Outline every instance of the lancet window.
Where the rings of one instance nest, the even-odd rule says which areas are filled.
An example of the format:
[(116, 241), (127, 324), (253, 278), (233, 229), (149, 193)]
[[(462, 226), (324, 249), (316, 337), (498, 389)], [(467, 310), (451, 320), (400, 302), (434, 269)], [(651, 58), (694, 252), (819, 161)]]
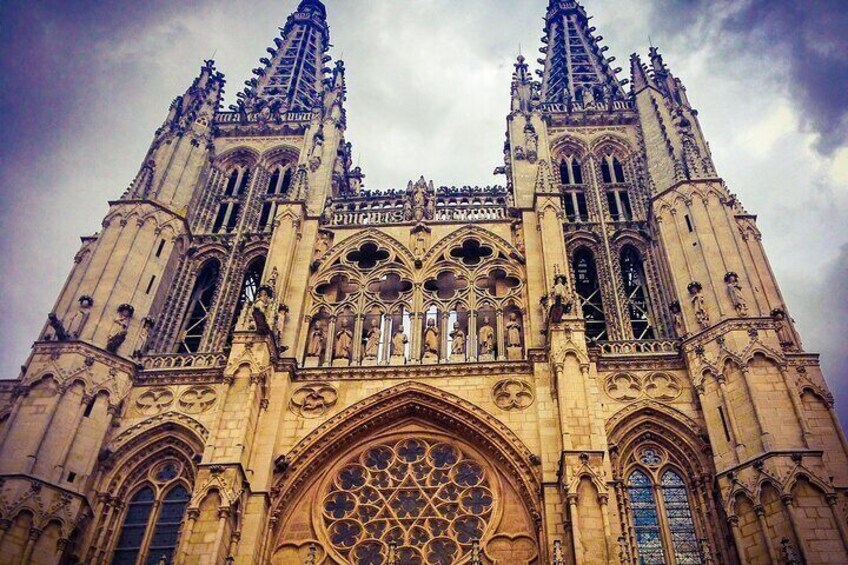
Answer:
[(583, 176), (581, 163), (576, 156), (563, 158), (560, 164), (560, 174), (562, 185), (563, 201), (563, 205), (567, 219), (571, 222), (583, 222), (588, 221), (588, 212), (583, 184)]
[(180, 525), (191, 496), (189, 487), (182, 478), (182, 464), (176, 460), (166, 460), (150, 470), (149, 474), (129, 499), (112, 559), (112, 565), (126, 565), (171, 563), (178, 541)]
[(638, 251), (632, 245), (627, 245), (622, 250), (620, 256), (620, 268), (623, 281), (623, 286), (625, 301), (625, 307), (628, 315), (633, 336), (636, 339), (653, 339), (654, 333), (650, 318), (649, 308), (643, 263), (642, 259)]
[(573, 269), (575, 280), (575, 290), (581, 302), (583, 316), (586, 323), (586, 335), (591, 339), (601, 340), (607, 338), (606, 319), (596, 265), (595, 258), (591, 250), (585, 247), (580, 247), (573, 256)]
[(199, 272), (186, 309), (181, 329), (178, 338), (178, 353), (197, 353), (200, 349), (207, 323), (212, 311), (214, 297), (218, 282), (220, 265), (217, 260), (213, 259), (204, 264)]
[(702, 561), (687, 487), (679, 472), (672, 468), (661, 466), (663, 457), (662, 450), (647, 448), (642, 451), (641, 462), (644, 466), (633, 470), (628, 477), (627, 490), (632, 517), (639, 563), (650, 565), (676, 564), (681, 565), (700, 565)]
[(240, 198), (246, 193), (251, 175), (251, 171), (247, 167), (237, 166), (232, 168), (229, 174), (226, 186), (225, 186), (213, 225), (212, 232), (217, 233), (225, 232), (229, 233), (235, 229), (241, 207)]
[(606, 185), (606, 197), (610, 216), (613, 221), (624, 221), (633, 219), (633, 211), (627, 188), (626, 181), (623, 168), (618, 158), (612, 155), (606, 155), (601, 158), (601, 170), (603, 183)]
[(259, 288), (264, 270), (266, 259), (262, 256), (251, 261), (245, 271), (239, 293), (236, 306), (231, 324), (231, 333), (237, 322), (239, 313), (243, 311), (244, 305), (253, 301)]
[(264, 231), (270, 229), (274, 219), (279, 201), (287, 194), (292, 182), (292, 170), (290, 166), (286, 165), (278, 165), (272, 171), (267, 185), (265, 198), (260, 215), (259, 226), (260, 230)]
[(359, 365), (461, 362), (476, 360), (523, 359), (523, 277), (503, 252), (477, 238), (468, 238), (447, 248), (426, 267), (425, 273), (415, 275), (399, 254), (387, 246), (368, 241), (346, 252), (318, 276), (313, 288), (313, 311), (305, 347), (305, 365)]

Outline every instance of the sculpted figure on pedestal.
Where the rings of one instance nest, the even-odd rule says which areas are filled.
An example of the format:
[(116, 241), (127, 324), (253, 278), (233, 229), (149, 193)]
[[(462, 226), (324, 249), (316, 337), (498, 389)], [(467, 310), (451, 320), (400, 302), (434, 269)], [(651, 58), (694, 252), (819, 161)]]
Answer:
[(350, 359), (352, 348), (352, 334), (348, 326), (348, 322), (346, 319), (342, 319), (340, 323), (340, 330), (336, 333), (334, 346), (333, 359)]
[(307, 349), (307, 357), (318, 357), (320, 358), (324, 350), (325, 342), (325, 336), (323, 327), (320, 322), (316, 322), (311, 333)]
[(729, 296), (734, 308), (739, 316), (744, 317), (748, 315), (748, 309), (737, 274), (733, 272), (728, 272), (724, 278)]
[(379, 322), (376, 318), (371, 321), (371, 326), (367, 334), (364, 349), (364, 359), (376, 359), (378, 355), (380, 336)]
[(495, 333), (488, 316), (484, 316), (482, 324), (478, 331), (478, 354), (480, 357), (493, 355), (495, 351)]
[(436, 325), (436, 321), (434, 318), (430, 318), (427, 322), (427, 326), (424, 333), (423, 342), (422, 359), (432, 360), (433, 358), (438, 359), (439, 353), (439, 333)]
[(452, 340), (452, 355), (465, 355), (465, 334), (462, 330), (458, 322), (455, 322), (453, 331), (451, 334)]

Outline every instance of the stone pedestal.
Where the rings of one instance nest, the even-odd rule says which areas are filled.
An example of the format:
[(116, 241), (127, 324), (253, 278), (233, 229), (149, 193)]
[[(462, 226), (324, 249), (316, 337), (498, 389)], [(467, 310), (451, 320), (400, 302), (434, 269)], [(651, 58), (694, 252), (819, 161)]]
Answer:
[(304, 362), (304, 367), (318, 367), (320, 364), (320, 358), (318, 357), (307, 357)]
[(483, 354), (479, 355), (478, 360), (480, 362), (488, 362), (495, 361), (495, 356), (491, 353), (486, 353), (488, 354)]
[(392, 355), (390, 358), (390, 365), (404, 365), (406, 364), (406, 360), (404, 356), (400, 355)]
[(519, 346), (508, 346), (507, 349), (507, 360), (519, 360), (523, 359), (523, 348)]
[(466, 362), (466, 358), (464, 354), (452, 354), (450, 357), (449, 361), (453, 363), (462, 363)]
[(367, 357), (369, 358), (364, 358), (362, 361), (362, 366), (376, 366), (377, 364), (377, 359), (374, 357)]
[(332, 362), (332, 366), (335, 367), (347, 367), (350, 365), (350, 361), (348, 359), (340, 358), (338, 359), (334, 359)]
[(439, 361), (438, 356), (430, 352), (428, 352), (423, 355), (422, 360), (421, 359), (422, 364), (437, 364)]

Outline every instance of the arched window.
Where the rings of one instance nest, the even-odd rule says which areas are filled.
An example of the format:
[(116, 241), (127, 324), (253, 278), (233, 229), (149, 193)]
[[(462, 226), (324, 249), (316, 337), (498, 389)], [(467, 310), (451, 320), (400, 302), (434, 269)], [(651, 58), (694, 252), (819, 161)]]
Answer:
[(654, 339), (654, 334), (649, 315), (649, 306), (646, 289), (643, 263), (638, 251), (631, 245), (623, 247), (620, 258), (620, 265), (623, 281), (623, 287), (625, 295), (625, 303), (634, 339)]
[(586, 323), (586, 335), (591, 339), (606, 339), (607, 333), (602, 297), (597, 275), (595, 260), (593, 254), (589, 249), (582, 247), (574, 253), (573, 266), (575, 281), (575, 289), (581, 301), (583, 315)]
[(648, 474), (638, 469), (630, 474), (627, 487), (636, 538), (639, 563), (649, 565), (662, 565), (668, 563), (701, 565), (702, 561), (700, 553), (686, 486), (683, 480), (675, 470), (667, 469), (662, 475), (658, 486)]
[(112, 565), (155, 565), (171, 563), (178, 543), (180, 526), (187, 506), (191, 498), (190, 490), (180, 481), (182, 465), (175, 460), (167, 460), (151, 470), (144, 486), (129, 501), (112, 560)]
[(211, 260), (204, 265), (198, 276), (188, 304), (179, 336), (178, 351), (182, 353), (194, 353), (199, 351), (205, 328), (212, 309), (212, 302), (217, 285), (219, 272), (219, 264), (217, 260)]
[(583, 182), (582, 171), (582, 167), (577, 157), (569, 157), (562, 160), (560, 166), (560, 172), (563, 189), (563, 204), (567, 218), (571, 222), (588, 221), (588, 215), (585, 194), (582, 186)]
[(625, 221), (633, 219), (633, 213), (628, 191), (626, 186), (614, 186), (617, 185), (622, 185), (626, 182), (623, 167), (617, 157), (611, 155), (607, 155), (601, 158), (601, 171), (604, 184), (609, 185), (606, 189), (606, 194), (610, 217), (614, 221)]
[(155, 500), (154, 490), (147, 486), (137, 492), (132, 498), (127, 506), (127, 511), (112, 562), (113, 565), (135, 565), (143, 544), (146, 530)]
[(278, 166), (273, 172), (270, 177), (266, 192), (266, 200), (263, 204), (260, 215), (259, 226), (260, 230), (264, 231), (270, 228), (273, 222), (278, 204), (278, 198), (273, 198), (286, 194), (291, 185), (292, 177), (292, 168), (285, 166)]
[(243, 277), (241, 287), (231, 325), (231, 333), (238, 320), (238, 317), (246, 304), (252, 302), (255, 298), (259, 287), (261, 283), (261, 279), (265, 265), (266, 259), (264, 256), (253, 260), (248, 266)]

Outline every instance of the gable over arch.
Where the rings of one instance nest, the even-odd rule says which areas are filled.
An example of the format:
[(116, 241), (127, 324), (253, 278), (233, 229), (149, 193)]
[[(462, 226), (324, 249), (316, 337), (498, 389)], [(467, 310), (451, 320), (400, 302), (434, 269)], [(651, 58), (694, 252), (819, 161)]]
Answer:
[(416, 420), (437, 431), (446, 432), (473, 445), (498, 465), (516, 487), (524, 505), (534, 520), (541, 520), (541, 510), (537, 495), (540, 484), (539, 472), (532, 462), (536, 458), (517, 436), (498, 420), (473, 404), (454, 395), (425, 384), (408, 381), (369, 397), (341, 412), (323, 424), (302, 440), (286, 456), (288, 467), (276, 477), (274, 490), (280, 494), (273, 503), (272, 512), (279, 514), (320, 471), (323, 467), (346, 451), (350, 445), (365, 440), (377, 431), (390, 429), (404, 422)]

